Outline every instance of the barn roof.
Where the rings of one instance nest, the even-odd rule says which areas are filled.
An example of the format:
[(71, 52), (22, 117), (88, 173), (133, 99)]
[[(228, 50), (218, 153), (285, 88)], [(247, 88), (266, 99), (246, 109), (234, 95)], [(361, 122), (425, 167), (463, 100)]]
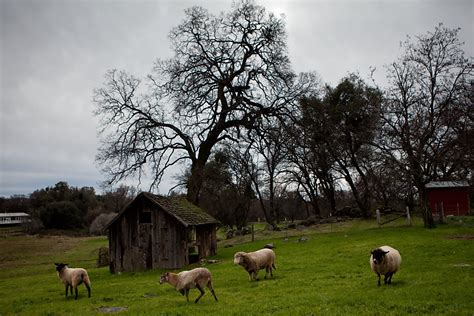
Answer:
[(117, 215), (106, 227), (107, 229), (128, 210), (135, 201), (143, 199), (147, 200), (175, 218), (185, 226), (195, 226), (209, 224), (215, 224), (219, 223), (216, 219), (198, 207), (188, 201), (183, 197), (170, 197), (160, 196), (145, 192), (142, 192)]
[(437, 182), (433, 181), (428, 183), (424, 186), (427, 188), (452, 188), (465, 187), (469, 187), (469, 183), (466, 181), (439, 181)]

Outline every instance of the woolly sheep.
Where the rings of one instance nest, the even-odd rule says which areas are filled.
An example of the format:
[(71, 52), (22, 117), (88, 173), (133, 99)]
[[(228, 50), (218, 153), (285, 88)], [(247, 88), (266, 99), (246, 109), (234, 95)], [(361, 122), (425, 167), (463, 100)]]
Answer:
[(371, 269), (378, 275), (378, 286), (380, 286), (380, 276), (384, 274), (384, 284), (391, 284), (391, 280), (394, 273), (395, 273), (400, 269), (401, 261), (401, 257), (399, 251), (389, 246), (382, 246), (371, 251), (370, 262)]
[(249, 281), (258, 280), (257, 273), (258, 275), (259, 270), (265, 268), (266, 271), (265, 276), (266, 280), (268, 273), (273, 277), (272, 269), (276, 269), (275, 264), (276, 256), (273, 250), (265, 248), (256, 251), (247, 253), (243, 252), (239, 252), (235, 253), (234, 258), (234, 264), (238, 264), (242, 266), (249, 274)]
[(71, 295), (73, 295), (73, 288), (75, 292), (75, 299), (77, 300), (78, 295), (78, 291), (77, 287), (81, 284), (84, 283), (88, 291), (88, 297), (91, 298), (91, 283), (88, 274), (86, 270), (82, 268), (69, 268), (67, 264), (59, 263), (55, 263), (57, 274), (60, 279), (66, 287), (66, 298), (68, 294), (68, 288), (70, 288)]
[(200, 291), (200, 295), (196, 298), (195, 303), (197, 303), (201, 297), (205, 294), (204, 287), (208, 287), (214, 297), (216, 301), (218, 301), (212, 285), (212, 278), (211, 274), (209, 270), (205, 268), (196, 268), (189, 271), (183, 271), (177, 274), (170, 272), (163, 273), (160, 278), (160, 284), (168, 283), (174, 287), (178, 291), (183, 295), (186, 295), (187, 302), (189, 302), (188, 294), (190, 289), (196, 288)]

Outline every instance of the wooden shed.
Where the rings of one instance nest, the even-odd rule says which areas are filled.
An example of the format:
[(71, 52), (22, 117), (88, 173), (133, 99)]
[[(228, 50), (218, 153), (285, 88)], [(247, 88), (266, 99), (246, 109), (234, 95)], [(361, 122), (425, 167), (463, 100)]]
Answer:
[(216, 233), (218, 221), (198, 207), (189, 202), (183, 197), (166, 197), (154, 195), (150, 193), (142, 192), (128, 205), (107, 225), (109, 241), (110, 263), (110, 269), (111, 273), (138, 271), (156, 268), (162, 268), (177, 269), (205, 257), (216, 255), (217, 245)]
[(433, 215), (438, 216), (443, 212), (444, 216), (451, 215), (455, 215), (457, 216), (470, 214), (470, 187), (468, 182), (464, 181), (441, 181), (439, 182), (430, 182), (425, 185), (429, 205), (432, 211)]

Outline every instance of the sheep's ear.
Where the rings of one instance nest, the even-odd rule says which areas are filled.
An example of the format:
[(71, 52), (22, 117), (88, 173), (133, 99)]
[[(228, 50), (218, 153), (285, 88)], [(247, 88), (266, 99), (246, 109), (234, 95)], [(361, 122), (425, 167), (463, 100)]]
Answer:
[(390, 252), (388, 251), (384, 251), (384, 255)]

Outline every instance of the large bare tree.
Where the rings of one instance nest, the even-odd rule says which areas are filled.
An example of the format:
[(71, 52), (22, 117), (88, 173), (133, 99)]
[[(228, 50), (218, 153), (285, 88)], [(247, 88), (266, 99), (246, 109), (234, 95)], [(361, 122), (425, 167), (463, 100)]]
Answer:
[(425, 227), (435, 227), (431, 210), (427, 207), (425, 189), (425, 184), (431, 180), (450, 179), (468, 155), (472, 158), (472, 148), (458, 143), (467, 132), (473, 129), (472, 114), (473, 106), (470, 97), (473, 78), (473, 61), (465, 57), (458, 36), (459, 29), (450, 29), (440, 24), (434, 31), (417, 37), (415, 42), (409, 38), (403, 43), (404, 52), (400, 59), (392, 64), (388, 69), (390, 88), (387, 93), (382, 140), (382, 149), (400, 164), (400, 170), (405, 170), (410, 183), (416, 188), (421, 204)]
[(156, 187), (161, 181), (165, 171), (180, 162), (187, 163), (191, 171), (187, 184), (188, 199), (197, 205), (203, 178), (204, 167), (216, 145), (225, 140), (235, 141), (243, 131), (254, 129), (262, 116), (276, 116), (287, 110), (288, 105), (295, 102), (311, 87), (305, 75), (296, 76), (291, 69), (287, 50), (285, 24), (282, 19), (270, 13), (252, 1), (242, 0), (234, 4), (230, 12), (213, 15), (201, 7), (194, 7), (185, 11), (185, 20), (171, 31), (169, 35), (174, 56), (166, 60), (158, 60), (146, 81), (147, 87), (142, 87), (142, 81), (122, 71), (114, 70), (107, 72), (105, 86), (95, 91), (96, 114), (102, 119), (102, 145), (99, 150), (98, 159), (110, 181), (115, 183), (131, 176), (141, 177), (145, 171), (149, 172), (153, 180), (151, 187)]

